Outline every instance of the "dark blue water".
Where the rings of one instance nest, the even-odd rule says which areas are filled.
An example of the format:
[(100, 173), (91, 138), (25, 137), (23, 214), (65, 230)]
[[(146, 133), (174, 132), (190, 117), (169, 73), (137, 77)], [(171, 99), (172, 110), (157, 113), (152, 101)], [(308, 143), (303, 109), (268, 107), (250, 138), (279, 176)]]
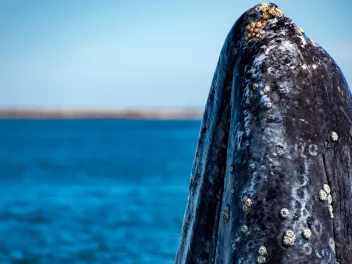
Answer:
[(142, 263), (173, 263), (179, 239), (188, 191), (189, 177), (201, 121), (146, 121), (100, 120), (0, 120), (0, 263), (119, 263), (123, 264)]

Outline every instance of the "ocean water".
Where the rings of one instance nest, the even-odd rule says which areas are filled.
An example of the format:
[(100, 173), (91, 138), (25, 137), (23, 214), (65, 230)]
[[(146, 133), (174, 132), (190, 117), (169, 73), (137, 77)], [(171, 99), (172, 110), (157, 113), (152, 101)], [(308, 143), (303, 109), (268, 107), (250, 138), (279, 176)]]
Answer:
[(162, 121), (110, 120), (0, 120), (0, 263), (50, 263), (119, 263), (123, 264), (142, 263), (164, 264), (173, 263), (179, 240), (188, 192), (189, 179), (201, 121)]

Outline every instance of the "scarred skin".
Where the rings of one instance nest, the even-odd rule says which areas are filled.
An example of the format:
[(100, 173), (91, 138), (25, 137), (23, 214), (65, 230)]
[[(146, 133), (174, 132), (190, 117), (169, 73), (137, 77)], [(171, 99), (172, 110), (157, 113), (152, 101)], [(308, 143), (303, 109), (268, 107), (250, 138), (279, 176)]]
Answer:
[[(275, 4), (266, 4), (253, 7), (240, 17), (228, 35), (221, 53), (206, 106), (192, 171), (189, 195), (180, 242), (175, 264), (189, 263), (206, 264), (242, 263), (349, 264), (352, 260), (352, 96), (342, 72), (327, 52), (309, 38), (289, 19), (280, 12)], [(248, 35), (251, 31), (251, 24), (261, 23), (259, 36)]]

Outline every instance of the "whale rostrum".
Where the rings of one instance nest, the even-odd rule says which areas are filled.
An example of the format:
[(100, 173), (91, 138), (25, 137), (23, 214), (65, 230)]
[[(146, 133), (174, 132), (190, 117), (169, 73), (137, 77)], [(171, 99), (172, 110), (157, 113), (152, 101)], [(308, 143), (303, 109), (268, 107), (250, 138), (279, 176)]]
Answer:
[(352, 262), (352, 96), (341, 70), (327, 52), (308, 36), (273, 3), (255, 5), (237, 20), (226, 39), (214, 75), (205, 109), (191, 175), (189, 194), (179, 246), (175, 264), (273, 263), (318, 264), (348, 264)]

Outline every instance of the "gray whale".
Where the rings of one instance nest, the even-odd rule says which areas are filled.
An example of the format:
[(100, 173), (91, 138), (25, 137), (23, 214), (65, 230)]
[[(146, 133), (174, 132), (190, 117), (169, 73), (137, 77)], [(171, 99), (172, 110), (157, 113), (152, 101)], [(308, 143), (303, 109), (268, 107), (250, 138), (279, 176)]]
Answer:
[(352, 262), (352, 96), (341, 70), (327, 52), (312, 40), (272, 3), (257, 5), (246, 12), (239, 18), (228, 35), (220, 55), (207, 102), (192, 170), (189, 193), (180, 242), (175, 263), (179, 264), (190, 263), (205, 264), (212, 263), (291, 263), (348, 264)]

